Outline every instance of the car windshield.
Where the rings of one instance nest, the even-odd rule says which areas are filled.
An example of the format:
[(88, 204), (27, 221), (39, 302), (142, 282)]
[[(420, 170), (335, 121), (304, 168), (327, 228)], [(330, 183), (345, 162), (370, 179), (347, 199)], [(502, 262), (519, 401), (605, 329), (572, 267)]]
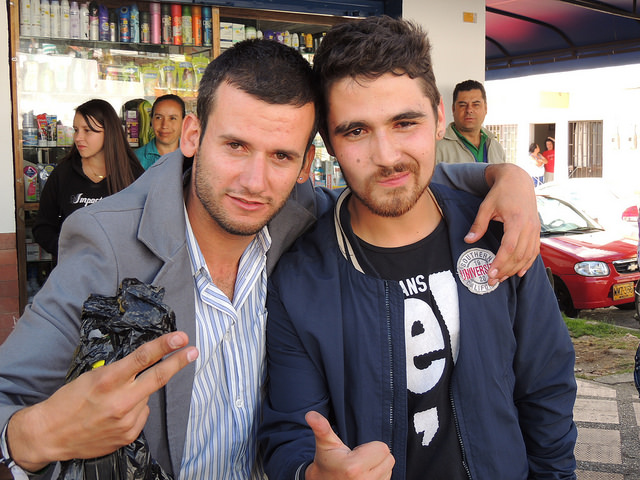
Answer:
[(541, 226), (541, 234), (545, 236), (562, 234), (585, 233), (604, 230), (598, 225), (565, 201), (551, 197), (543, 196), (537, 196), (538, 213), (540, 218)]

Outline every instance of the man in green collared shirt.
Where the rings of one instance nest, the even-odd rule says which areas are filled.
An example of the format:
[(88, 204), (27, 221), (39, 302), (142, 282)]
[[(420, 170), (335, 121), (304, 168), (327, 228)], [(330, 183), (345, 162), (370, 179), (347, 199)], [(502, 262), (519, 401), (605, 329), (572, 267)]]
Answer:
[(452, 108), (454, 121), (449, 124), (445, 132), (444, 138), (437, 143), (436, 163), (464, 163), (468, 162), (489, 163), (506, 163), (505, 151), (493, 134), (481, 126), (487, 113), (487, 103), (485, 89), (481, 83), (473, 80), (467, 80), (456, 85), (453, 95), (453, 104)]

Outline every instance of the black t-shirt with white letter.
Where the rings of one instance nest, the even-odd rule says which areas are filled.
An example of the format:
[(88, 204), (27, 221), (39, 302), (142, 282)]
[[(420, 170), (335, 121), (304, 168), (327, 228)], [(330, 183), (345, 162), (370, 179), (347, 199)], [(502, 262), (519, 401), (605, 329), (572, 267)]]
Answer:
[(429, 236), (414, 244), (396, 248), (380, 248), (357, 239), (367, 260), (359, 262), (366, 268), (375, 270), (366, 273), (399, 282), (405, 297), (404, 342), (406, 349), (409, 424), (407, 456), (407, 480), (455, 480), (468, 478), (463, 465), (460, 442), (457, 434), (450, 390), (451, 375), (459, 346), (459, 323), (458, 298), (446, 226), (443, 221)]

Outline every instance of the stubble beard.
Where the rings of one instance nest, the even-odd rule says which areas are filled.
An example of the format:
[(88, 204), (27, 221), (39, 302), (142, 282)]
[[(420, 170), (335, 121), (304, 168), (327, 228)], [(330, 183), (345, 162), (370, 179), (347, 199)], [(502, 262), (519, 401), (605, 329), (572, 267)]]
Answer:
[[(244, 223), (234, 220), (214, 196), (206, 176), (200, 167), (198, 169), (200, 156), (198, 151), (196, 157), (195, 180), (195, 192), (196, 196), (210, 217), (221, 229), (230, 234), (241, 236), (251, 236), (255, 235), (263, 229), (277, 214), (284, 206), (286, 199), (279, 205), (270, 216), (262, 221), (255, 222), (251, 224)], [(268, 201), (266, 202), (273, 206), (273, 199), (262, 199)]]
[[(364, 188), (360, 191), (356, 191), (352, 188), (353, 195), (368, 209), (374, 214), (382, 217), (393, 218), (398, 217), (403, 215), (412, 209), (425, 192), (428, 187), (428, 181), (424, 186), (418, 183), (420, 168), (417, 164), (397, 164), (390, 168), (382, 168), (375, 174), (365, 181)], [(393, 174), (407, 171), (413, 174), (415, 181), (410, 185), (396, 188), (391, 190), (385, 191), (384, 198), (380, 195), (377, 183)], [(349, 185), (349, 180), (345, 175), (345, 179)]]

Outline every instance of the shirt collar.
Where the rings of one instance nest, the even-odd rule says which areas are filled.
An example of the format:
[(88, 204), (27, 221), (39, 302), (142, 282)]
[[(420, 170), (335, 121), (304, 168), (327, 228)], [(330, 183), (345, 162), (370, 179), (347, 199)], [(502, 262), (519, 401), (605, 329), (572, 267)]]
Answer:
[[(183, 205), (185, 216), (187, 245), (191, 264), (192, 274), (194, 277), (199, 273), (206, 275), (207, 279), (211, 282), (211, 277), (205, 261), (198, 244), (192, 229), (187, 211), (183, 200)], [(271, 245), (271, 239), (267, 225), (259, 231), (244, 252), (243, 257), (249, 252), (255, 250), (265, 256)]]
[(480, 133), (481, 140), (480, 141), (480, 145), (477, 147), (473, 144), (461, 133), (456, 129), (455, 125), (451, 125), (453, 130), (457, 136), (471, 152), (474, 156), (477, 161), (481, 162), (485, 161), (484, 156), (484, 146), (486, 142), (487, 138), (487, 134), (481, 128)]

